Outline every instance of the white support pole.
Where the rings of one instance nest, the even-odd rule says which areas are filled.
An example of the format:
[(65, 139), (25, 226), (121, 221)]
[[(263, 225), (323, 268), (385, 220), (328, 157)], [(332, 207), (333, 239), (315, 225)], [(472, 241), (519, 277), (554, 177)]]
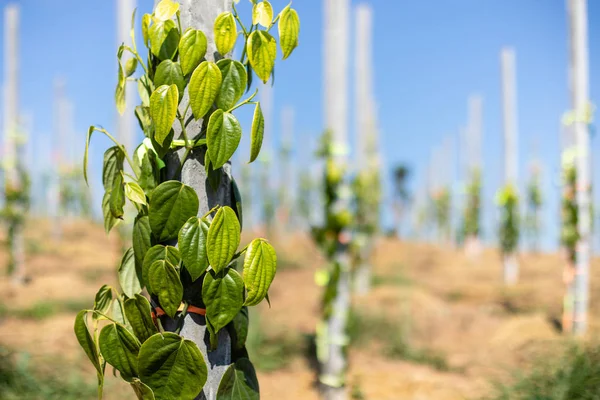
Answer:
[[(501, 55), (502, 83), (503, 105), (503, 119), (505, 162), (504, 166), (505, 174), (505, 185), (510, 185), (516, 190), (518, 190), (518, 137), (517, 110), (516, 85), (515, 57), (514, 48), (502, 48)], [(516, 283), (518, 279), (519, 267), (516, 251), (507, 254), (503, 254), (503, 260), (504, 266), (503, 271), (504, 280), (505, 284), (511, 285)]]
[[(326, 128), (332, 131), (335, 151), (335, 161), (338, 166), (345, 170), (347, 166), (348, 142), (348, 76), (349, 0), (326, 0), (324, 13), (325, 45), (324, 50), (325, 90), (324, 112)], [(348, 245), (344, 238), (340, 238), (333, 260), (339, 265), (340, 272), (331, 314), (325, 323), (327, 346), (327, 356), (321, 366), (320, 382), (325, 400), (345, 400), (347, 396), (343, 380), (347, 364), (347, 358), (344, 350), (345, 344), (347, 319), (350, 306), (350, 296), (351, 290)], [(347, 209), (349, 203), (349, 191), (347, 187), (342, 187), (337, 201), (333, 206), (335, 210)]]
[[(135, 82), (126, 82), (125, 85), (128, 85), (125, 110), (122, 116), (117, 113), (117, 137), (125, 146), (129, 152), (132, 152), (136, 143), (135, 136), (136, 131), (133, 110), (135, 109), (137, 96), (132, 95), (138, 91)], [(117, 46), (123, 43), (127, 44), (131, 42), (130, 34), (131, 28), (131, 22), (132, 14), (136, 6), (136, 0), (116, 0), (117, 6)], [(122, 60), (123, 66), (131, 56), (128, 52), (124, 52)], [(132, 171), (128, 170), (129, 174)]]
[(281, 203), (279, 206), (282, 229), (289, 230), (292, 226), (294, 215), (292, 215), (292, 207), (294, 196), (294, 188), (295, 190), (292, 156), (294, 129), (294, 109), (288, 106), (283, 108), (281, 112), (281, 137), (280, 148), (281, 170), (279, 178), (279, 188), (281, 196)]
[[(481, 179), (482, 169), (482, 130), (483, 121), (482, 117), (483, 101), (482, 97), (477, 94), (471, 94), (468, 99), (468, 123), (466, 135), (468, 141), (467, 158), (468, 171), (467, 181), (469, 185), (476, 174), (479, 174)], [(468, 256), (472, 258), (478, 256), (481, 251), (481, 244), (479, 235), (468, 235), (465, 239), (465, 250)], [(481, 210), (479, 210), (479, 217), (481, 220)], [(477, 224), (481, 224), (480, 220)]]
[(585, 117), (589, 104), (589, 71), (588, 48), (587, 9), (587, 0), (567, 0), (570, 24), (570, 83), (572, 110), (574, 117), (573, 127), (577, 149), (576, 167), (577, 171), (577, 189), (576, 198), (578, 209), (578, 229), (579, 239), (576, 245), (575, 290), (573, 312), (573, 335), (583, 335), (587, 329), (587, 315), (589, 299), (589, 275), (591, 226), (590, 199), (591, 172), (590, 157), (590, 140), (588, 122)]
[(372, 54), (372, 12), (371, 7), (367, 4), (360, 4), (356, 6), (355, 15), (356, 26), (355, 31), (355, 106), (356, 128), (356, 157), (358, 171), (367, 168), (369, 161), (369, 136), (374, 133), (373, 119), (374, 119), (373, 111), (374, 99), (372, 85), (372, 75), (371, 66), (373, 61)]

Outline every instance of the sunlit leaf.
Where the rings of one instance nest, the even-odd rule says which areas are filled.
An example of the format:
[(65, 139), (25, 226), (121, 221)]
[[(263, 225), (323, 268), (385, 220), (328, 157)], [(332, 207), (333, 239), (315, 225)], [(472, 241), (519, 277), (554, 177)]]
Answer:
[(253, 162), (258, 156), (260, 152), (262, 145), (264, 133), (264, 119), (262, 111), (259, 103), (257, 103), (254, 111), (251, 128), (250, 160), (249, 162)]
[(145, 205), (147, 204), (145, 194), (143, 190), (137, 183), (133, 182), (125, 182), (125, 196), (133, 202), (140, 204)]
[(154, 17), (159, 21), (163, 21), (170, 20), (176, 13), (179, 9), (179, 3), (175, 2), (171, 0), (161, 0), (156, 6), (154, 13)]
[(275, 64), (277, 49), (275, 38), (265, 31), (258, 30), (260, 31), (255, 31), (250, 34), (247, 41), (247, 52), (249, 61), (253, 69), (259, 78), (265, 83), (268, 81)]
[(220, 272), (229, 264), (239, 245), (240, 239), (240, 225), (237, 217), (234, 211), (230, 207), (226, 206), (220, 208), (217, 212), (210, 225), (207, 237), (207, 252), (210, 265), (216, 272)]
[(244, 286), (243, 281), (238, 272), (231, 268), (229, 268), (218, 273), (214, 271), (209, 271), (205, 276), (202, 287), (202, 297), (206, 306), (206, 316), (216, 332), (227, 325), (240, 311), (243, 305), (243, 294)]
[(240, 124), (233, 114), (217, 109), (211, 116), (209, 120), (206, 137), (207, 139), (207, 146), (213, 168), (217, 169), (224, 165), (232, 156), (240, 143), (242, 132)]
[(176, 84), (169, 85), (171, 86), (163, 85), (157, 88), (152, 94), (150, 101), (150, 115), (154, 124), (155, 130), (154, 138), (161, 146), (169, 134), (176, 117), (179, 97), (179, 92)]
[(180, 34), (173, 20), (170, 19), (165, 21), (157, 21), (152, 24), (149, 29), (150, 48), (152, 53), (161, 60), (172, 59), (177, 50), (180, 38)]
[(218, 66), (212, 62), (204, 61), (195, 69), (191, 77), (188, 89), (189, 90), (190, 102), (193, 114), (196, 119), (203, 118), (211, 108), (219, 92), (221, 86), (222, 78), (221, 72)]
[(265, 0), (254, 4), (252, 14), (252, 24), (255, 25), (259, 24), (266, 28), (268, 28), (272, 22), (273, 18), (273, 9), (271, 5), (268, 1)]
[(153, 292), (150, 286), (149, 278), (149, 274), (150, 268), (154, 262), (161, 260), (166, 260), (170, 264), (174, 266), (179, 264), (181, 257), (178, 249), (172, 246), (155, 245), (147, 251), (143, 261), (142, 272), (143, 281), (147, 288), (149, 292)]
[(188, 29), (182, 37), (179, 43), (179, 56), (183, 75), (188, 75), (198, 66), (205, 55), (207, 50), (207, 39), (205, 35), (202, 31), (194, 29)]
[(280, 45), (283, 55), (283, 59), (286, 59), (298, 45), (298, 41), (300, 28), (300, 21), (297, 12), (288, 5), (281, 13), (278, 26)]
[(208, 226), (199, 218), (192, 216), (184, 225), (181, 229), (178, 236), (178, 244), (183, 262), (186, 269), (189, 273), (193, 281), (197, 280), (205, 271), (208, 267), (208, 262), (206, 246), (206, 239), (208, 232)]
[(107, 149), (104, 154), (103, 168), (102, 179), (103, 185), (105, 190), (112, 190), (116, 178), (121, 175), (121, 173), (123, 170), (124, 154), (120, 147), (114, 146)]
[(217, 107), (223, 110), (227, 110), (234, 106), (241, 97), (246, 89), (247, 79), (246, 71), (244, 65), (238, 61), (230, 59), (222, 59), (217, 62), (217, 65), (221, 71), (222, 81), (219, 93), (216, 101)]
[(141, 276), (138, 276), (135, 266), (135, 261), (133, 248), (129, 248), (123, 256), (118, 270), (118, 274), (120, 286), (127, 297), (132, 298), (141, 291), (141, 286), (140, 282)]
[(245, 305), (250, 306), (258, 304), (267, 294), (276, 272), (277, 257), (274, 248), (264, 239), (259, 238), (252, 241), (246, 251), (243, 269), (243, 279), (247, 292)]
[(214, 33), (216, 46), (218, 51), (221, 55), (225, 55), (233, 49), (237, 38), (237, 26), (233, 14), (230, 12), (224, 12), (216, 18), (214, 26)]
[(154, 191), (150, 200), (149, 217), (150, 225), (153, 233), (160, 242), (176, 238), (180, 229), (190, 217), (198, 215), (199, 203), (198, 197), (192, 188), (178, 181), (166, 181), (159, 185)]

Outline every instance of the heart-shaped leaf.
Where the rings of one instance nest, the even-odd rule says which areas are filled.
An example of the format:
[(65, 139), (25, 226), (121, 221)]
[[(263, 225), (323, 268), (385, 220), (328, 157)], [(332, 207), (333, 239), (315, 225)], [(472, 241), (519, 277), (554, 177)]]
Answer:
[(125, 314), (131, 326), (133, 332), (142, 344), (151, 336), (157, 332), (157, 330), (152, 320), (150, 303), (145, 297), (137, 293), (134, 297), (127, 299), (124, 303), (124, 308)]
[(154, 13), (154, 17), (159, 21), (165, 21), (171, 19), (176, 13), (179, 9), (179, 4), (171, 0), (161, 0), (156, 6)]
[(165, 260), (169, 263), (174, 266), (179, 264), (180, 259), (180, 254), (178, 249), (174, 247), (170, 246), (156, 245), (149, 249), (144, 257), (142, 271), (143, 281), (150, 292), (153, 290), (150, 287), (149, 277), (149, 273), (151, 265), (155, 262), (161, 260)]
[(179, 32), (173, 20), (169, 19), (165, 21), (156, 21), (150, 26), (149, 31), (150, 46), (152, 54), (153, 54), (161, 60), (172, 59), (177, 50), (180, 37)]
[(265, 0), (254, 4), (252, 14), (252, 24), (255, 25), (259, 24), (268, 29), (273, 19), (273, 9), (271, 5), (268, 1)]
[(219, 272), (228, 266), (240, 243), (240, 225), (237, 217), (234, 211), (230, 207), (226, 206), (220, 208), (217, 212), (210, 225), (207, 237), (207, 253), (210, 265), (214, 271)]
[(300, 28), (300, 21), (297, 12), (288, 5), (283, 10), (280, 15), (278, 26), (280, 45), (283, 55), (283, 59), (286, 59), (298, 45), (298, 40)]
[(246, 252), (243, 269), (243, 278), (247, 291), (245, 305), (250, 306), (258, 304), (267, 294), (276, 272), (277, 257), (274, 248), (264, 239), (259, 238), (252, 241), (248, 247)]
[(151, 246), (151, 231), (148, 216), (142, 216), (137, 218), (134, 224), (132, 234), (132, 244), (134, 252), (135, 266), (138, 276), (142, 278), (141, 283), (144, 284), (142, 268), (145, 255)]
[(258, 156), (260, 152), (262, 145), (264, 133), (264, 119), (262, 111), (259, 103), (257, 103), (255, 107), (251, 128), (251, 134), (250, 157), (250, 162), (253, 162)]
[(199, 201), (196, 193), (192, 188), (178, 181), (166, 181), (158, 186), (152, 194), (149, 211), (149, 220), (152, 231), (156, 238), (161, 242), (176, 238), (180, 229), (190, 217), (197, 215), (199, 207)]
[(218, 273), (211, 271), (205, 275), (202, 287), (202, 297), (206, 307), (206, 316), (210, 323), (214, 329), (215, 333), (232, 321), (235, 316), (239, 313), (243, 305), (243, 298), (244, 284), (242, 279), (238, 272), (231, 268), (229, 268)]
[(147, 204), (145, 195), (144, 191), (137, 183), (133, 182), (125, 182), (125, 194), (127, 198), (133, 202), (140, 204), (145, 205)]
[(167, 85), (168, 86), (173, 85), (177, 85), (179, 100), (183, 95), (185, 87), (185, 82), (182, 70), (180, 64), (169, 59), (168, 59), (161, 62), (157, 68), (155, 72), (154, 79), (154, 83), (155, 87), (159, 87), (163, 85)]
[(240, 124), (233, 114), (218, 109), (210, 116), (207, 132), (207, 146), (210, 157), (212, 163), (213, 169), (217, 169), (223, 166), (232, 156), (237, 148), (241, 139), (242, 132)]
[(233, 364), (228, 367), (220, 381), (217, 394), (217, 400), (259, 400), (260, 396), (259, 391), (259, 386), (255, 370), (251, 362), (246, 358), (240, 358)]
[(247, 40), (247, 50), (249, 62), (259, 78), (265, 83), (268, 81), (275, 64), (277, 49), (276, 39), (265, 31), (259, 30), (251, 33)]
[(124, 154), (122, 150), (118, 146), (114, 146), (107, 149), (104, 154), (102, 180), (104, 188), (106, 191), (112, 190), (114, 184), (115, 176), (120, 175), (123, 170)]
[(118, 276), (120, 285), (123, 291), (128, 298), (132, 298), (141, 291), (141, 276), (139, 276), (136, 270), (134, 252), (133, 248), (129, 248), (123, 256), (118, 271)]
[(89, 331), (87, 324), (87, 318), (88, 310), (83, 310), (78, 313), (75, 320), (74, 331), (78, 342), (98, 372), (99, 376), (102, 376), (104, 372), (104, 368), (101, 364), (95, 343)]
[(206, 239), (208, 232), (208, 225), (199, 218), (192, 216), (184, 225), (181, 229), (178, 236), (178, 244), (183, 262), (186, 269), (189, 273), (193, 281), (197, 280), (208, 268), (208, 262), (206, 246)]
[(219, 53), (224, 56), (232, 50), (235, 44), (237, 37), (237, 26), (233, 14), (230, 12), (224, 12), (217, 17), (214, 24), (214, 34), (216, 47)]
[(192, 72), (199, 65), (207, 50), (207, 39), (205, 35), (202, 31), (194, 29), (187, 29), (179, 43), (179, 54), (182, 72), (186, 76)]
[(131, 381), (133, 377), (138, 376), (138, 354), (140, 347), (140, 343), (123, 325), (112, 323), (102, 329), (99, 336), (99, 342), (100, 352), (106, 361), (120, 372), (123, 379), (127, 381)]
[(149, 275), (149, 280), (151, 293), (157, 295), (160, 305), (168, 316), (174, 318), (183, 298), (183, 287), (179, 278), (179, 274), (173, 265), (164, 260), (157, 260), (150, 266)]
[(208, 372), (204, 358), (195, 343), (173, 333), (167, 332), (155, 334), (142, 345), (139, 354), (139, 364), (140, 380), (150, 387), (154, 392), (156, 399), (175, 400), (193, 400), (201, 391), (206, 381)]
[(246, 89), (247, 81), (247, 74), (244, 65), (238, 61), (230, 59), (222, 59), (217, 62), (217, 65), (221, 71), (222, 81), (218, 97), (216, 98), (217, 107), (224, 110), (227, 110), (233, 107), (241, 97)]
[(203, 118), (211, 108), (219, 92), (221, 86), (222, 78), (221, 72), (216, 63), (204, 61), (195, 69), (191, 77), (188, 89), (189, 90), (190, 102), (193, 114), (196, 119)]
[(179, 92), (177, 86), (173, 84), (169, 86), (165, 85), (159, 86), (152, 94), (150, 100), (150, 115), (154, 124), (155, 131), (154, 138), (161, 146), (169, 134), (176, 117), (179, 97)]

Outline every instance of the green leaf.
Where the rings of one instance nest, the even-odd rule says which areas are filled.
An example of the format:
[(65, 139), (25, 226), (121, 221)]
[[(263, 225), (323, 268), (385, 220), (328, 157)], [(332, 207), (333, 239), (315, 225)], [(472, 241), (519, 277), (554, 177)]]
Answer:
[(138, 61), (135, 57), (131, 57), (126, 61), (125, 68), (125, 77), (129, 77), (134, 74), (137, 68), (138, 62)]
[(168, 137), (176, 117), (179, 97), (179, 92), (177, 86), (173, 84), (169, 86), (163, 85), (157, 88), (152, 94), (150, 100), (150, 115), (154, 124), (155, 130), (154, 139), (161, 145), (163, 145), (164, 140)]
[(123, 307), (123, 303), (120, 296), (113, 300), (111, 308), (110, 317), (116, 322), (128, 328), (129, 328), (129, 324), (125, 317)]
[(193, 400), (201, 391), (206, 381), (208, 373), (206, 364), (202, 355), (196, 344), (174, 333), (167, 332), (155, 334), (142, 345), (139, 354), (139, 365), (140, 379), (154, 391), (156, 399), (167, 400)]
[(123, 152), (119, 146), (114, 146), (107, 149), (104, 154), (103, 169), (102, 179), (103, 185), (105, 190), (112, 190), (114, 183), (116, 177), (121, 175), (121, 173), (123, 170), (124, 156)]
[(155, 262), (150, 266), (149, 275), (149, 280), (151, 293), (157, 295), (160, 305), (168, 316), (174, 318), (183, 298), (183, 287), (179, 278), (179, 274), (173, 265), (163, 259)]
[(110, 232), (113, 227), (119, 223), (120, 219), (113, 217), (110, 206), (111, 195), (111, 191), (106, 191), (103, 197), (102, 203), (102, 207), (104, 220), (104, 227), (107, 234)]
[(114, 218), (122, 219), (124, 214), (125, 196), (123, 180), (122, 173), (115, 176), (112, 189), (110, 192), (110, 200), (109, 204), (111, 213)]
[(87, 318), (88, 310), (83, 310), (78, 313), (75, 320), (74, 331), (78, 342), (96, 369), (99, 375), (102, 376), (104, 372), (104, 368), (101, 364), (95, 343), (89, 331), (87, 324)]
[(179, 232), (178, 239), (178, 244), (183, 262), (186, 269), (189, 273), (193, 281), (197, 280), (206, 270), (209, 266), (208, 262), (206, 246), (206, 239), (208, 232), (208, 225), (203, 222), (200, 218), (191, 217), (184, 225)]
[(202, 31), (194, 29), (187, 29), (179, 43), (179, 56), (183, 75), (187, 76), (189, 74), (198, 66), (205, 55), (207, 50), (207, 39), (205, 35)]
[(138, 400), (155, 400), (155, 396), (151, 388), (143, 383), (139, 379), (135, 378), (130, 383), (136, 395)]
[(133, 226), (132, 235), (132, 244), (134, 252), (135, 267), (138, 275), (141, 279), (142, 286), (144, 284), (143, 275), (143, 264), (144, 258), (151, 245), (151, 230), (148, 216), (141, 216), (136, 219)]
[(141, 276), (138, 276), (135, 266), (134, 249), (130, 247), (123, 256), (118, 271), (119, 282), (123, 292), (128, 298), (132, 298), (141, 291), (141, 286), (140, 282)]
[(237, 26), (233, 14), (230, 12), (224, 12), (217, 17), (215, 21), (214, 28), (215, 43), (219, 53), (224, 56), (232, 50), (235, 44), (237, 37)]
[(246, 89), (247, 79), (246, 71), (244, 65), (238, 61), (230, 59), (222, 59), (217, 62), (217, 65), (221, 71), (222, 81), (219, 94), (216, 100), (217, 107), (224, 110), (227, 110), (233, 107), (241, 97)]
[(143, 261), (142, 272), (143, 281), (150, 293), (152, 291), (149, 280), (149, 273), (151, 265), (155, 262), (159, 260), (165, 260), (169, 263), (174, 266), (179, 264), (181, 257), (178, 249), (172, 246), (155, 245), (147, 251)]
[(243, 305), (243, 298), (244, 284), (242, 279), (238, 272), (231, 267), (219, 273), (211, 270), (205, 276), (202, 287), (202, 297), (206, 306), (206, 316), (215, 330), (215, 333), (232, 321), (240, 311)]
[(160, 243), (161, 242), (176, 238), (180, 229), (190, 217), (197, 215), (199, 207), (199, 201), (196, 193), (192, 188), (178, 181), (168, 181), (161, 184), (154, 190), (150, 201), (149, 216), (150, 224), (152, 231)]
[(247, 249), (244, 261), (243, 272), (243, 278), (245, 286), (247, 290), (245, 305), (250, 306), (258, 304), (266, 295), (272, 282), (276, 272), (277, 257), (274, 248), (264, 239), (259, 238), (252, 241)]
[[(96, 294), (95, 297), (93, 310), (98, 311), (105, 314), (109, 309), (113, 298), (112, 293), (112, 287), (105, 284), (99, 290)], [(98, 318), (96, 314), (94, 314), (94, 318)]]
[(281, 13), (278, 24), (278, 28), (280, 43), (283, 55), (283, 59), (286, 59), (298, 45), (298, 41), (300, 28), (300, 21), (297, 12), (288, 5)]
[(139, 173), (138, 182), (140, 186), (148, 195), (150, 197), (153, 191), (158, 184), (159, 180), (160, 171), (156, 154), (153, 149), (149, 149), (143, 142), (138, 148), (134, 155), (134, 161), (138, 167)]
[(221, 167), (231, 158), (238, 146), (241, 139), (242, 132), (240, 124), (233, 114), (217, 109), (211, 116), (209, 120), (206, 137), (207, 137), (207, 146), (210, 157), (212, 163), (213, 169), (217, 169)]
[(268, 29), (273, 19), (273, 9), (271, 5), (268, 1), (264, 0), (264, 1), (254, 4), (252, 14), (252, 24), (255, 25), (259, 24)]
[(125, 95), (126, 93), (126, 85), (125, 87), (126, 81), (125, 75), (120, 59), (119, 55), (118, 70), (118, 82), (115, 91), (115, 101), (117, 109), (120, 115), (123, 115), (126, 107)]
[(218, 389), (216, 399), (219, 400), (259, 400), (260, 396), (259, 391), (259, 385), (253, 365), (247, 358), (241, 358), (229, 366), (221, 379)]
[(172, 59), (177, 50), (180, 38), (180, 34), (176, 26), (174, 21), (169, 19), (165, 21), (156, 21), (151, 25), (149, 30), (150, 48), (152, 53), (161, 60)]
[(216, 63), (204, 61), (195, 69), (191, 77), (189, 85), (189, 90), (190, 102), (193, 114), (196, 119), (203, 118), (211, 108), (219, 92), (222, 80), (221, 72)]
[(168, 86), (173, 85), (177, 85), (179, 100), (183, 95), (186, 84), (184, 78), (180, 64), (169, 59), (168, 59), (161, 62), (157, 68), (155, 72), (154, 79), (154, 83), (155, 87), (159, 87), (163, 85), (167, 85)]
[(124, 304), (125, 313), (128, 320), (136, 337), (143, 343), (151, 336), (157, 332), (157, 330), (152, 320), (150, 303), (145, 297), (137, 293), (135, 297), (127, 299)]
[(142, 75), (138, 80), (137, 87), (138, 85), (138, 93), (144, 107), (149, 107), (150, 96), (154, 90), (154, 86), (153, 82), (149, 79), (147, 75)]
[(277, 49), (275, 38), (265, 31), (258, 30), (251, 33), (247, 40), (247, 50), (249, 62), (259, 78), (265, 83), (268, 81), (275, 64)]
[(214, 271), (219, 272), (228, 266), (240, 243), (240, 225), (237, 217), (234, 211), (230, 207), (226, 206), (220, 208), (213, 219), (210, 226), (207, 237), (207, 250), (209, 262)]
[(249, 323), (248, 308), (243, 306), (239, 313), (234, 317), (233, 321), (233, 325), (236, 337), (234, 344), (235, 349), (240, 350), (244, 348), (245, 346), (248, 334)]
[(127, 381), (131, 381), (133, 377), (138, 376), (138, 360), (137, 358), (140, 347), (140, 343), (123, 325), (112, 323), (102, 329), (99, 336), (99, 342), (100, 352), (106, 361), (120, 372), (123, 379)]
[(133, 182), (125, 182), (125, 194), (127, 198), (133, 202), (144, 205), (148, 204), (147, 203), (145, 194), (143, 190), (137, 183)]
[(154, 13), (154, 17), (159, 21), (163, 21), (170, 20), (176, 13), (179, 9), (179, 4), (171, 0), (161, 0), (156, 6)]
[(89, 185), (87, 175), (87, 170), (89, 154), (89, 145), (91, 138), (92, 135), (95, 130), (95, 126), (90, 126), (87, 133), (86, 137), (86, 141), (84, 153), (83, 170), (83, 174), (85, 182)]
[(262, 145), (264, 133), (264, 119), (262, 111), (259, 103), (257, 103), (255, 107), (251, 128), (250, 162), (250, 163), (254, 161), (258, 156), (260, 152)]
[(148, 46), (149, 36), (149, 29), (151, 21), (152, 16), (149, 14), (144, 14), (142, 18), (142, 33), (145, 46)]

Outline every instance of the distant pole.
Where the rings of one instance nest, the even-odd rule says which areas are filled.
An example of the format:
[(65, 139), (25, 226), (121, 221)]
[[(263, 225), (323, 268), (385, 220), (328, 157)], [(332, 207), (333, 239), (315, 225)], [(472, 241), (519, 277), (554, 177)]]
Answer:
[(281, 165), (280, 182), (279, 186), (281, 203), (279, 208), (280, 212), (280, 219), (282, 226), (285, 230), (289, 230), (292, 226), (294, 215), (292, 215), (292, 207), (294, 194), (289, 188), (296, 188), (293, 183), (294, 179), (292, 155), (294, 130), (294, 109), (290, 107), (284, 107), (281, 113), (281, 134), (280, 151)]
[[(119, 141), (124, 144), (127, 149), (133, 150), (136, 142), (135, 137), (135, 123), (132, 110), (136, 108), (136, 96), (132, 94), (138, 92), (134, 82), (126, 82), (131, 87), (126, 91), (132, 95), (126, 96), (126, 106), (125, 111), (122, 116), (117, 113), (117, 129)], [(128, 43), (130, 39), (131, 22), (132, 14), (136, 6), (136, 0), (116, 0), (117, 6), (117, 45), (124, 43)], [(123, 65), (132, 56), (125, 52), (122, 59)]]
[[(504, 170), (505, 176), (505, 186), (511, 186), (518, 192), (518, 136), (517, 113), (516, 84), (515, 59), (514, 49), (510, 48), (503, 48), (501, 52), (502, 83), (503, 105), (504, 148), (505, 156)], [(510, 285), (516, 283), (518, 279), (519, 267), (516, 251), (508, 254), (503, 254), (504, 274), (504, 282)]]
[(576, 245), (575, 288), (573, 314), (573, 335), (583, 335), (587, 329), (587, 314), (589, 299), (589, 275), (591, 226), (590, 199), (591, 171), (589, 148), (590, 141), (587, 118), (585, 118), (589, 105), (589, 77), (587, 11), (587, 0), (568, 0), (568, 8), (570, 20), (570, 83), (572, 110), (574, 114), (573, 127), (577, 149), (576, 167), (577, 171), (576, 198), (578, 209), (578, 221), (577, 225), (579, 237)]
[[(482, 132), (482, 116), (483, 100), (481, 96), (476, 94), (471, 94), (468, 99), (468, 125), (466, 135), (468, 139), (467, 159), (468, 171), (468, 186), (472, 186), (477, 178), (481, 183), (482, 165), (482, 158), (481, 154), (482, 148), (481, 144)], [(473, 220), (472, 223), (477, 226), (476, 232), (467, 232), (465, 239), (465, 249), (467, 254), (472, 257), (478, 256), (481, 251), (480, 231), (481, 217), (481, 209), (468, 209), (474, 204), (470, 204), (475, 198), (467, 198), (467, 204), (465, 218), (470, 213)], [(481, 205), (481, 201), (479, 201), (479, 208)]]
[(273, 163), (274, 152), (273, 149), (273, 102), (274, 90), (270, 83), (261, 86), (260, 95), (260, 105), (263, 113), (264, 121), (264, 137), (262, 147), (259, 158), (259, 162), (261, 162), (260, 183), (263, 209), (262, 210), (262, 217), (267, 238), (272, 239), (274, 222), (275, 204), (274, 186), (271, 182), (273, 176), (268, 172)]
[[(324, 43), (325, 95), (324, 103), (325, 127), (332, 131), (335, 154), (334, 158), (337, 165), (345, 171), (347, 166), (348, 140), (348, 65), (349, 25), (349, 0), (326, 0), (324, 18), (325, 39)], [(347, 362), (343, 340), (347, 335), (346, 328), (350, 305), (351, 283), (350, 276), (350, 263), (348, 247), (347, 231), (340, 234), (333, 259), (339, 266), (339, 274), (336, 294), (332, 304), (332, 311), (325, 324), (327, 345), (327, 358), (322, 362), (320, 379), (324, 400), (346, 400), (347, 396), (344, 380)], [(334, 210), (343, 211), (349, 207), (348, 188), (342, 187), (337, 201), (333, 206)]]
[[(5, 184), (6, 191), (19, 190), (22, 184), (18, 171), (20, 147), (17, 143), (17, 138), (20, 129), (19, 110), (19, 44), (20, 10), (18, 5), (11, 4), (5, 7), (4, 20), (4, 88), (5, 92), (4, 103), (4, 148)], [(23, 223), (9, 223), (7, 227), (9, 246), (9, 273), (14, 283), (22, 283), (25, 278)]]

